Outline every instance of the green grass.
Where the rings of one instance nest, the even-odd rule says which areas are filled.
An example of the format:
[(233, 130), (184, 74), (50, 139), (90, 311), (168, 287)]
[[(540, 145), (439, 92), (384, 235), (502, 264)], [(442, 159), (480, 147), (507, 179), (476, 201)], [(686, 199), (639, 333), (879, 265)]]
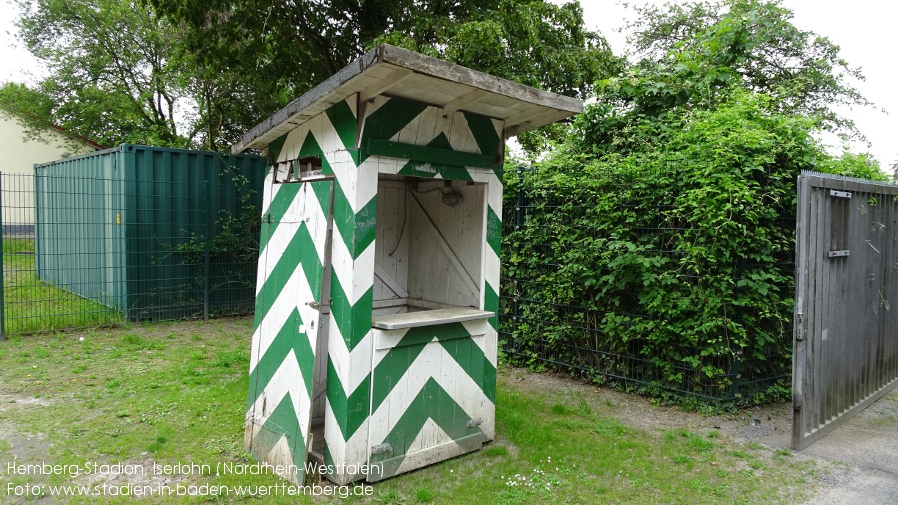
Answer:
[(122, 318), (118, 311), (55, 286), (41, 281), (38, 276), (35, 266), (34, 243), (33, 239), (3, 239), (3, 272), (5, 317), (7, 334), (14, 334), (50, 331), (58, 329), (95, 327), (120, 323)]
[[(215, 475), (215, 464), (222, 462), (253, 463), (242, 447), (252, 321), (237, 319), (208, 322), (163, 323), (77, 333), (16, 337), (0, 344), (0, 427), (0, 461), (61, 464), (106, 463), (165, 464), (194, 463), (211, 465), (212, 471), (193, 474), (189, 483), (202, 486), (279, 485), (284, 481), (272, 475)], [(587, 393), (561, 396), (527, 389), (519, 382), (500, 374), (496, 415), (497, 439), (482, 450), (375, 484), (372, 497), (356, 498), (259, 497), (250, 503), (508, 504), (681, 503), (725, 504), (788, 503), (811, 491), (814, 466), (772, 449), (735, 443), (713, 433), (699, 433), (684, 429), (649, 432), (628, 424), (613, 405)], [(8, 479), (19, 486), (28, 483), (71, 483), (74, 479), (63, 476), (15, 476)], [(190, 503), (207, 501), (205, 497), (183, 498), (172, 497), (152, 503)], [(53, 503), (96, 503), (96, 498), (81, 498)], [(233, 504), (240, 501), (232, 497), (208, 500)], [(129, 500), (108, 498), (103, 503), (125, 503)]]

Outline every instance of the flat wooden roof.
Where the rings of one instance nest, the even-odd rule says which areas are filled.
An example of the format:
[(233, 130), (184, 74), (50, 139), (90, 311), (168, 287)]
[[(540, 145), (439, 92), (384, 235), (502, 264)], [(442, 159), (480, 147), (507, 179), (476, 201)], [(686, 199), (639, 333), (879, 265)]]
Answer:
[(412, 100), (443, 108), (447, 113), (462, 110), (505, 121), (506, 138), (583, 112), (582, 100), (537, 89), (454, 64), (390, 45), (382, 45), (370, 51), (247, 132), (230, 149), (235, 154), (250, 148), (261, 148), (324, 111), (332, 105), (356, 93), (360, 93), (360, 100), (366, 101), (380, 95)]

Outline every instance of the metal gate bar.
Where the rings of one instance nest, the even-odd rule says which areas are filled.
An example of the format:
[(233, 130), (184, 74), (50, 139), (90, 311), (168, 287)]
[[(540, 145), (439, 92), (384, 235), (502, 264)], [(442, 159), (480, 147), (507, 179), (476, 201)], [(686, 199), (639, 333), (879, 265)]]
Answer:
[(804, 172), (799, 178), (797, 234), (795, 318), (793, 364), (793, 448), (800, 451), (898, 386), (898, 186), (868, 181)]

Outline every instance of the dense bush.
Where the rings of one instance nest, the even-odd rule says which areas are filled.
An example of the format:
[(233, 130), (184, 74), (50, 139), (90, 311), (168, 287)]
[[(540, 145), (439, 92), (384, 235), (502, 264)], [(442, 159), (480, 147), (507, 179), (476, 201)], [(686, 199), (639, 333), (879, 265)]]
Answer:
[(839, 48), (828, 39), (791, 25), (792, 13), (776, 0), (720, 0), (709, 2), (678, 2), (635, 9), (639, 17), (629, 24), (632, 63), (616, 77), (599, 82), (595, 102), (578, 116), (567, 140), (532, 171), (508, 171), (506, 233), (503, 245), (503, 332), (506, 356), (526, 365), (561, 367), (596, 380), (610, 380), (659, 395), (757, 401), (785, 397), (789, 390), (797, 175), (804, 169), (883, 179), (877, 162), (865, 154), (828, 155), (811, 133), (832, 130), (847, 138), (859, 138), (859, 132), (831, 106), (870, 104), (850, 83), (862, 74), (839, 57)]
[[(520, 282), (506, 283), (504, 296), (544, 303), (522, 303), (513, 335), (516, 359), (537, 356), (600, 376), (636, 378), (645, 386), (723, 398), (735, 391), (732, 382), (750, 378), (773, 378), (788, 375), (790, 366), (792, 302), (794, 279), (794, 220), (797, 176), (802, 169), (824, 168), (821, 161), (829, 159), (810, 136), (808, 121), (772, 111), (767, 97), (736, 89), (714, 110), (681, 110), (676, 120), (655, 124), (653, 131), (641, 130), (646, 145), (626, 154), (610, 152), (598, 155), (563, 146), (531, 172), (509, 172), (508, 205), (516, 205), (517, 189), (522, 189), (533, 203), (524, 226), (505, 235), (503, 265), (505, 276)], [(573, 134), (583, 141), (605, 112), (596, 104), (578, 119)], [(601, 360), (589, 349), (604, 355), (636, 355), (641, 359), (629, 362)], [(653, 375), (637, 369), (647, 365), (654, 369)], [(763, 388), (783, 389), (768, 380)], [(545, 322), (535, 332), (533, 321)]]

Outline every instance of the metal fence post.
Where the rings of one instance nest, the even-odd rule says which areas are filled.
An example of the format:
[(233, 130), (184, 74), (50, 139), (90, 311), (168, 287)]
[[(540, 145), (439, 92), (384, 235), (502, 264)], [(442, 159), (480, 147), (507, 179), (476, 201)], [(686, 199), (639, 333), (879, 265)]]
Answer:
[(5, 282), (5, 269), (4, 265), (5, 257), (3, 250), (4, 245), (3, 242), (3, 222), (2, 218), (3, 202), (3, 192), (2, 183), (3, 175), (0, 171), (0, 270), (3, 270), (0, 273), (0, 341), (6, 341), (5, 320), (5, 292), (4, 288)]
[(205, 322), (209, 319), (210, 299), (210, 244), (212, 233), (212, 222), (210, 213), (211, 187), (210, 183), (207, 179), (205, 183), (204, 211), (205, 215), (204, 265), (203, 308), (203, 318)]
[[(732, 399), (738, 399), (740, 395), (740, 388), (742, 383), (747, 381), (742, 376), (742, 349), (734, 350), (730, 341), (731, 367), (730, 372), (734, 378), (730, 388), (730, 395)], [(735, 281), (736, 286), (743, 277), (746, 269), (746, 259), (743, 255), (737, 262), (737, 271)], [(738, 309), (734, 307), (734, 313), (732, 319), (735, 323), (741, 325), (743, 321), (742, 314)]]
[[(518, 279), (516, 274), (515, 279), (510, 279), (510, 283), (514, 291), (511, 295), (512, 305), (512, 317), (511, 328), (509, 332), (509, 352), (515, 354), (519, 353), (516, 336), (521, 323), (520, 319), (521, 315), (520, 304), (520, 300), (518, 290)], [(517, 196), (514, 216), (515, 224), (515, 231), (519, 231), (523, 229), (525, 224), (525, 191), (522, 183), (524, 168), (519, 166), (516, 171), (517, 177)], [(518, 254), (522, 246), (518, 241), (517, 250), (513, 251)]]
[(523, 168), (517, 168), (518, 179), (517, 202), (515, 216), (515, 227), (517, 231), (522, 228), (524, 224), (524, 212), (525, 196), (523, 185), (520, 180), (523, 178)]

